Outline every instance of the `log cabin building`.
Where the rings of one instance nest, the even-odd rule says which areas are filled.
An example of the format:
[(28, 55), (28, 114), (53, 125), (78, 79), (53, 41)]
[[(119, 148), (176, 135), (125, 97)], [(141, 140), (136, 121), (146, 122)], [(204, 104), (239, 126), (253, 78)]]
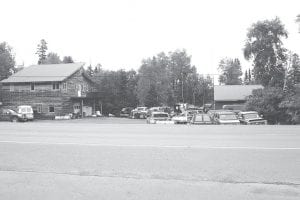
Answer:
[(55, 116), (60, 116), (67, 115), (72, 113), (81, 114), (81, 116), (88, 116), (93, 114), (99, 107), (99, 99), (89, 95), (96, 91), (96, 84), (84, 73), (83, 63), (72, 63), (68, 64), (33, 65), (25, 68), (6, 79), (1, 81), (2, 85), (2, 106), (10, 107), (13, 108), (20, 105), (32, 105), (36, 118), (52, 118)]

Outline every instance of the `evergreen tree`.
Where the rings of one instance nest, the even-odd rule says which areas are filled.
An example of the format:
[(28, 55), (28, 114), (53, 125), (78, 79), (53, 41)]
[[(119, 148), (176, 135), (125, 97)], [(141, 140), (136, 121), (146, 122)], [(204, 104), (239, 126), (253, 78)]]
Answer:
[(252, 82), (252, 72), (250, 68), (249, 67), (248, 73), (248, 77), (249, 83)]
[(249, 83), (248, 70), (245, 71), (244, 84), (246, 85), (250, 84)]
[(47, 43), (43, 38), (38, 45), (36, 54), (38, 55), (38, 64), (43, 64), (45, 61), (47, 56), (46, 53), (48, 48), (47, 47)]

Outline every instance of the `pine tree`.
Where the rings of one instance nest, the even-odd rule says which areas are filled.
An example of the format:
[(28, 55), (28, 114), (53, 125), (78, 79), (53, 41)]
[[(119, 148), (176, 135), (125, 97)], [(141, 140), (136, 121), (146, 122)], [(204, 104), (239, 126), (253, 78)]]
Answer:
[(247, 85), (248, 85), (249, 81), (248, 72), (247, 70), (245, 71), (244, 84)]
[(248, 76), (249, 84), (252, 80), (252, 72), (250, 68), (249, 68), (248, 72)]
[(43, 38), (38, 45), (36, 54), (37, 54), (39, 58), (38, 60), (38, 64), (43, 64), (45, 62), (46, 58), (47, 57), (46, 52), (48, 48), (47, 47), (47, 43)]

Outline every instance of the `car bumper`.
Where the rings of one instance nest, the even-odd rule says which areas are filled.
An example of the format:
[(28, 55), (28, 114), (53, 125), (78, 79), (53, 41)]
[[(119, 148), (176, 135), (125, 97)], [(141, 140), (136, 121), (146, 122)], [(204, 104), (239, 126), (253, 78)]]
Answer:
[(265, 121), (255, 121), (257, 122), (253, 121), (255, 122), (248, 122), (245, 124), (250, 125), (265, 125), (268, 123)]

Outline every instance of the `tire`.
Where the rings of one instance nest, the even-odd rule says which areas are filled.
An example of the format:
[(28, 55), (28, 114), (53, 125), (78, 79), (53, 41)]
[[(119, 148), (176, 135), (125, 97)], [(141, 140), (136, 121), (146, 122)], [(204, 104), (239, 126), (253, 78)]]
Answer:
[(15, 122), (13, 123), (18, 122), (18, 118), (16, 117), (12, 117), (11, 120), (11, 122)]

